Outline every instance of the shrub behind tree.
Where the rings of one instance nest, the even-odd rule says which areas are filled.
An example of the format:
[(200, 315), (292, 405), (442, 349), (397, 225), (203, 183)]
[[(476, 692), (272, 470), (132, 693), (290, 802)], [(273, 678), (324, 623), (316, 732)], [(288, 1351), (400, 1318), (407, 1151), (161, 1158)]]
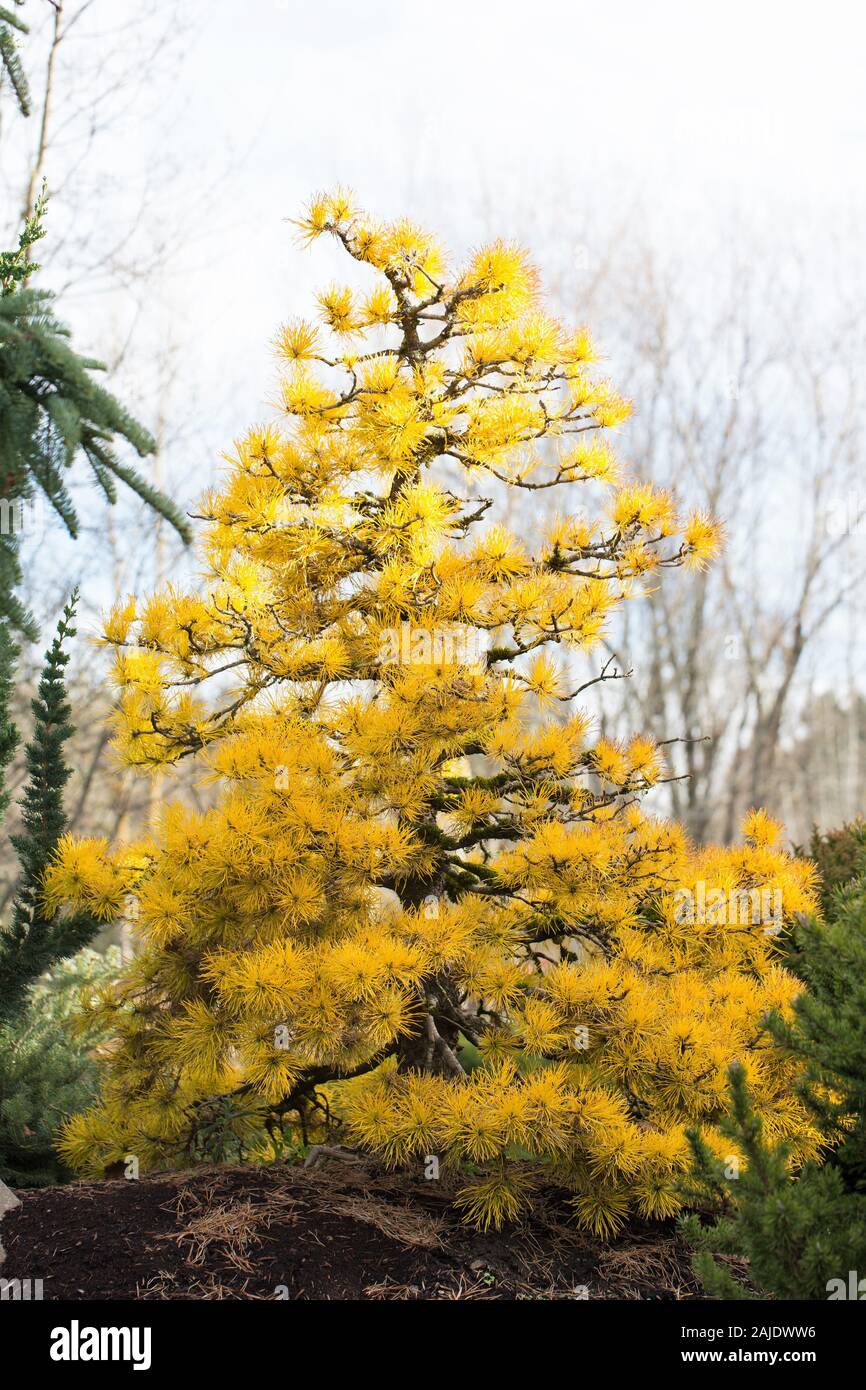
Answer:
[(736, 1064), (731, 1071), (732, 1111), (720, 1125), (745, 1165), (733, 1176), (729, 1159), (717, 1161), (697, 1132), (691, 1138), (702, 1190), (715, 1196), (727, 1210), (720, 1220), (705, 1228), (697, 1215), (688, 1219), (684, 1230), (699, 1250), (695, 1267), (711, 1295), (729, 1298), (750, 1296), (719, 1255), (732, 1254), (749, 1259), (751, 1280), (762, 1289), (782, 1299), (848, 1297), (849, 1276), (866, 1279), (866, 877), (836, 891), (830, 924), (808, 922), (797, 929), (798, 968), (808, 988), (795, 999), (790, 1016), (769, 1019), (769, 1033), (802, 1067), (798, 1090), (817, 1128), (822, 1146), (832, 1157), (822, 1166), (812, 1160), (799, 1168), (793, 1147), (756, 1113), (743, 1067)]

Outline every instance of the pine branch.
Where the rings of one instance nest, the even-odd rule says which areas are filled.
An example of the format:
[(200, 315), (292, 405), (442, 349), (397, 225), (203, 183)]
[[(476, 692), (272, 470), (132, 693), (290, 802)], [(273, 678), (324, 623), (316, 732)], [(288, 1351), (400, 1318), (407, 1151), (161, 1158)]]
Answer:
[(4, 406), (0, 428), (0, 464), (5, 478), (4, 497), (30, 497), (34, 482), (61, 517), (71, 535), (76, 536), (79, 522), (60, 471), (70, 467), (79, 451), (89, 460), (96, 483), (105, 491), (107, 473), (118, 479), (174, 527), (185, 543), (192, 536), (188, 522), (170, 500), (115, 454), (114, 441), (125, 440), (141, 458), (155, 453), (154, 438), (91, 375), (103, 365), (79, 355), (70, 344), (68, 331), (53, 315), (51, 296), (42, 291), (17, 288), (0, 297), (0, 406)]
[(33, 620), (13, 594), (21, 579), (15, 525), (9, 525), (10, 508), (43, 495), (73, 538), (79, 533), (78, 516), (64, 476), (80, 454), (89, 462), (93, 480), (110, 503), (116, 502), (118, 480), (171, 525), (187, 544), (191, 538), (190, 525), (172, 501), (118, 456), (115, 445), (124, 441), (143, 459), (156, 451), (155, 439), (93, 375), (106, 369), (98, 360), (78, 354), (71, 343), (69, 329), (55, 317), (52, 294), (28, 288), (29, 278), (37, 267), (29, 259), (31, 247), (43, 236), (48, 194), (44, 186), (12, 252), (0, 253), (0, 504), (4, 508), (0, 529), (0, 617), (35, 641), (37, 634)]
[(30, 248), (46, 234), (44, 222), (48, 198), (47, 187), (44, 182), (32, 213), (25, 221), (24, 226), (19, 235), (18, 248), (12, 252), (0, 252), (0, 294), (10, 293), (16, 286), (24, 283), (40, 266), (29, 259)]
[[(25, 35), (29, 32), (28, 26), (11, 11), (5, 7), (0, 6), (0, 68), (8, 78), (22, 116), (29, 116), (31, 112), (29, 85), (19, 57), (15, 36), (12, 30)], [(15, 4), (20, 4), (22, 0), (15, 0)]]

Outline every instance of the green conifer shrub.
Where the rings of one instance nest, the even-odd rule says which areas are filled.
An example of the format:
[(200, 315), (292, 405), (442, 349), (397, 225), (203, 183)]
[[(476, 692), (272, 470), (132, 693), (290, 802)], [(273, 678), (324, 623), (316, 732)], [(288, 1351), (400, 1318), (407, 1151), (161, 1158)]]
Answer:
[(12, 1024), (0, 1024), (0, 1179), (14, 1187), (37, 1186), (64, 1181), (71, 1176), (53, 1148), (57, 1126), (92, 1102), (96, 1089), (96, 1063), (92, 1053), (103, 1037), (95, 1026), (81, 1023), (79, 1008), (82, 991), (110, 983), (120, 970), (120, 951), (112, 946), (104, 955), (87, 948), (49, 970), (29, 993), (25, 1007)]
[[(683, 1221), (683, 1231), (696, 1248), (695, 1269), (711, 1296), (723, 1298), (755, 1297), (757, 1289), (785, 1300), (828, 1298), (836, 1280), (846, 1284), (852, 1271), (866, 1280), (866, 876), (834, 891), (829, 923), (806, 921), (797, 930), (798, 970), (807, 987), (794, 1002), (792, 1020), (771, 1015), (766, 1024), (777, 1043), (805, 1064), (800, 1091), (830, 1156), (826, 1163), (809, 1162), (792, 1174), (789, 1147), (783, 1134), (768, 1135), (753, 1110), (744, 1068), (736, 1062), (730, 1070), (731, 1112), (720, 1127), (731, 1140), (734, 1163), (713, 1157), (698, 1131), (689, 1133), (697, 1174), (691, 1195), (701, 1205), (712, 1196), (723, 1214), (709, 1226), (695, 1213)], [(741, 1284), (724, 1256), (747, 1257), (753, 1289)]]

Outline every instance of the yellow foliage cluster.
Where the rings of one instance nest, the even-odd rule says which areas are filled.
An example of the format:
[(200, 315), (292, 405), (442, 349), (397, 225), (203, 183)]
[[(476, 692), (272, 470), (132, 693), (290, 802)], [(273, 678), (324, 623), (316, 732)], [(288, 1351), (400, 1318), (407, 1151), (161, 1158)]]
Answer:
[[(63, 1155), (85, 1172), (133, 1152), (147, 1165), (189, 1156), (222, 1114), (246, 1153), (270, 1154), (287, 1118), (303, 1128), (334, 1108), (348, 1132), (392, 1164), (420, 1163), (433, 1154), (459, 1178), (459, 1203), (480, 1226), (514, 1217), (544, 1172), (572, 1189), (577, 1219), (600, 1232), (614, 1231), (630, 1211), (661, 1217), (673, 1211), (691, 1123), (713, 1138), (730, 1060), (743, 1059), (765, 1124), (810, 1154), (817, 1139), (792, 1091), (792, 1067), (760, 1031), (765, 1012), (788, 1007), (797, 985), (778, 963), (777, 927), (814, 903), (809, 869), (774, 846), (777, 829), (761, 812), (750, 817), (741, 849), (697, 851), (676, 827), (643, 814), (640, 797), (666, 774), (660, 752), (649, 740), (593, 740), (589, 718), (577, 708), (557, 648), (593, 647), (615, 608), (665, 568), (706, 562), (718, 545), (719, 527), (703, 514), (681, 517), (670, 495), (627, 479), (605, 434), (627, 417), (628, 405), (597, 372), (591, 339), (545, 313), (537, 273), (520, 248), (497, 241), (454, 270), (436, 240), (409, 222), (374, 223), (343, 192), (315, 199), (299, 225), (305, 240), (331, 234), (355, 264), (355, 279), (318, 295), (318, 322), (296, 321), (278, 334), (283, 422), (252, 430), (235, 448), (222, 485), (203, 501), (205, 581), (200, 590), (121, 600), (107, 618), (103, 639), (113, 650), (119, 756), (146, 771), (194, 757), (217, 797), (203, 814), (169, 801), (149, 843), (112, 849), (103, 842), (66, 840), (44, 881), (47, 907), (130, 919), (138, 946), (119, 987), (88, 1006), (114, 1026), (100, 1105), (67, 1126)], [(556, 486), (568, 505), (553, 521), (509, 526), (507, 500)], [(746, 893), (751, 914), (682, 911), (713, 894), (724, 903)], [(572, 487), (584, 482), (598, 497), (593, 511), (574, 512)]]

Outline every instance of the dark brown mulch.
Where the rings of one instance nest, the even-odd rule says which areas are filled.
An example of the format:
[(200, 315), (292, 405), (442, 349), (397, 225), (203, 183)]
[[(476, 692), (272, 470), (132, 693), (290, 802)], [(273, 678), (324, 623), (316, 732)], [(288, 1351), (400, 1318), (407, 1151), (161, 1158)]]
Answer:
[(671, 1225), (634, 1224), (609, 1244), (576, 1232), (555, 1193), (542, 1195), (526, 1222), (505, 1232), (480, 1235), (461, 1225), (440, 1185), (383, 1173), (349, 1156), (331, 1155), (314, 1167), (216, 1167), (148, 1177), (138, 1182), (118, 1180), (18, 1192), (22, 1204), (3, 1219), (0, 1237), (8, 1255), (0, 1270), (4, 1279), (42, 1279), (44, 1299), (425, 1299), (700, 1299), (686, 1252)]

